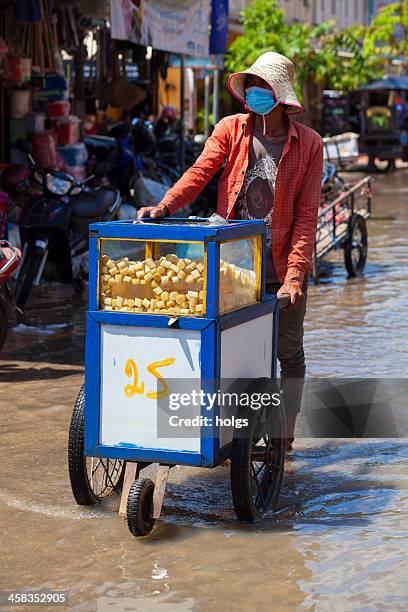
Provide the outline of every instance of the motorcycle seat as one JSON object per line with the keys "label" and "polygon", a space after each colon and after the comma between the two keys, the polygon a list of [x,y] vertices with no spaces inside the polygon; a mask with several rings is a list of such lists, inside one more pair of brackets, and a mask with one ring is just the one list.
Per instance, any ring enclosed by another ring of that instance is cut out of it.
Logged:
{"label": "motorcycle seat", "polygon": [[115,189],[107,188],[102,188],[87,192],[83,192],[77,196],[73,196],[71,200],[72,213],[77,216],[91,219],[95,219],[103,216],[110,208],[114,203],[119,194]]}
{"label": "motorcycle seat", "polygon": [[84,141],[87,146],[91,146],[95,148],[105,148],[110,149],[115,147],[117,143],[116,139],[108,136],[93,135],[91,136],[86,136]]}

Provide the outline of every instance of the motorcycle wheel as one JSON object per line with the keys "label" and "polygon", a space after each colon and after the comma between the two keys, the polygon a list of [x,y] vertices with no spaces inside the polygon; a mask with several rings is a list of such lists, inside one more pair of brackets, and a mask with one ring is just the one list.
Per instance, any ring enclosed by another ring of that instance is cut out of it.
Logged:
{"label": "motorcycle wheel", "polygon": [[5,309],[4,307],[0,302],[0,350],[1,350],[5,342],[8,330],[8,323],[7,314]]}
{"label": "motorcycle wheel", "polygon": [[18,279],[15,292],[15,297],[16,305],[21,309],[23,309],[26,303],[41,262],[42,256],[41,254],[37,254],[32,248],[29,248],[26,254]]}

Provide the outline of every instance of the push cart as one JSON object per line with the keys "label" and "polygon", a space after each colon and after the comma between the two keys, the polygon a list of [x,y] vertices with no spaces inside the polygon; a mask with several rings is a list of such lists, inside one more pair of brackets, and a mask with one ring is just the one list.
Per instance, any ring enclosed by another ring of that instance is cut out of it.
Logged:
{"label": "push cart", "polygon": [[371,187],[372,177],[368,176],[350,185],[345,185],[339,195],[330,201],[322,203],[319,210],[317,229],[313,260],[313,278],[315,283],[319,283],[321,261],[330,251],[341,248],[344,250],[344,256],[345,266],[349,277],[361,276],[364,271],[367,257],[368,241],[368,235],[366,220],[371,216],[372,191]]}
{"label": "push cart", "polygon": [[[160,515],[169,469],[175,465],[214,468],[230,458],[232,499],[238,519],[250,522],[276,507],[283,475],[285,450],[284,409],[281,394],[276,384],[278,300],[265,294],[265,224],[261,221],[223,221],[218,224],[210,219],[165,219],[158,221],[122,221],[90,225],[90,256],[89,309],[87,313],[85,385],[80,391],[75,405],[70,428],[68,459],[71,485],[77,504],[96,504],[115,492],[121,493],[119,514],[126,518],[129,529],[136,536],[147,535]],[[140,472],[151,463],[158,464],[156,482],[140,476]],[[182,413],[170,404],[174,397],[181,398],[182,392],[187,394]],[[272,399],[256,406],[247,400],[261,394]],[[230,395],[231,402],[222,401],[221,389],[234,390]]]}

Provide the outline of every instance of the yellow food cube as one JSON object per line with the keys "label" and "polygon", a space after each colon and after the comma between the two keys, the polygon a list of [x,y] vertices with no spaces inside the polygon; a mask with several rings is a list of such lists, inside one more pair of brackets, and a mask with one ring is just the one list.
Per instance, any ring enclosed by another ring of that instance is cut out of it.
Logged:
{"label": "yellow food cube", "polygon": [[112,307],[116,307],[117,305],[117,299],[115,298],[114,297],[111,301],[111,305]]}
{"label": "yellow food cube", "polygon": [[167,256],[166,254],[166,258],[169,262],[176,263],[177,263],[179,259],[176,254],[168,254]]}
{"label": "yellow food cube", "polygon": [[123,260],[122,260],[117,263],[117,267],[120,271],[121,270],[126,267],[126,262]]}
{"label": "yellow food cube", "polygon": [[186,300],[186,296],[182,294],[177,294],[175,301],[179,305],[183,304]]}
{"label": "yellow food cube", "polygon": [[132,277],[135,277],[136,273],[136,267],[133,263],[131,266],[130,264],[128,270],[129,270],[128,274]]}
{"label": "yellow food cube", "polygon": [[122,312],[126,312],[128,311],[128,307],[126,306],[124,306],[120,308],[121,313]]}
{"label": "yellow food cube", "polygon": [[114,277],[111,277],[108,282],[109,286],[110,285],[116,284],[114,283],[116,282]]}
{"label": "yellow food cube", "polygon": [[174,283],[178,283],[180,280],[178,276],[176,275],[172,277],[172,282]]}
{"label": "yellow food cube", "polygon": [[169,278],[168,276],[162,276],[161,280],[161,284],[164,285],[168,284],[170,279]]}
{"label": "yellow food cube", "polygon": [[165,308],[166,306],[166,302],[162,300],[158,300],[160,301],[157,301],[157,308],[160,309]]}
{"label": "yellow food cube", "polygon": [[160,264],[157,268],[157,273],[161,276],[165,274],[166,268],[161,265]]}
{"label": "yellow food cube", "polygon": [[198,269],[194,269],[191,273],[191,275],[194,279],[198,279],[200,276],[200,271],[199,273]]}
{"label": "yellow food cube", "polygon": [[180,270],[184,270],[184,269],[186,266],[187,265],[185,260],[184,259],[180,259],[177,263],[177,268]]}
{"label": "yellow food cube", "polygon": [[111,276],[108,274],[104,274],[103,276],[103,280],[104,282],[108,282],[110,280]]}
{"label": "yellow food cube", "polygon": [[169,309],[175,306],[177,304],[173,301],[169,300],[168,302],[167,300],[167,306]]}
{"label": "yellow food cube", "polygon": [[153,290],[156,295],[159,295],[164,292],[163,291],[160,286],[153,289]]}
{"label": "yellow food cube", "polygon": [[146,280],[142,278],[141,280],[140,278],[140,285],[145,285],[147,284]]}
{"label": "yellow food cube", "polygon": [[133,285],[137,285],[140,284],[140,279],[138,278],[132,278],[132,281],[131,281]]}
{"label": "yellow food cube", "polygon": [[135,305],[135,300],[133,299],[127,299],[126,301],[126,305],[129,307],[134,307]]}
{"label": "yellow food cube", "polygon": [[144,271],[144,266],[143,262],[136,262],[134,265],[136,271]]}
{"label": "yellow food cube", "polygon": [[140,298],[135,298],[134,301],[136,307],[141,308],[142,306],[142,299]]}
{"label": "yellow food cube", "polygon": [[104,299],[104,304],[107,305],[111,305],[112,300],[110,299],[112,298],[106,297]]}
{"label": "yellow food cube", "polygon": [[149,300],[146,298],[144,298],[142,302],[143,307],[145,308],[149,308],[150,306],[150,300]]}
{"label": "yellow food cube", "polygon": [[118,283],[122,283],[122,275],[120,274],[116,274],[115,277],[115,282]]}
{"label": "yellow food cube", "polygon": [[190,314],[190,312],[188,308],[181,308],[180,310],[181,314]]}
{"label": "yellow food cube", "polygon": [[113,276],[117,274],[119,270],[118,270],[117,266],[114,266],[109,269],[110,274]]}
{"label": "yellow food cube", "polygon": [[116,300],[116,304],[118,307],[122,307],[124,302],[124,301],[123,297],[119,296],[117,296]]}
{"label": "yellow food cube", "polygon": [[186,277],[185,282],[188,284],[194,283],[194,277],[190,274]]}
{"label": "yellow food cube", "polygon": [[106,261],[106,265],[108,269],[110,269],[114,267],[115,266],[115,262],[109,259]]}
{"label": "yellow food cube", "polygon": [[203,277],[201,277],[197,279],[197,281],[198,285],[203,286],[204,282],[204,281]]}
{"label": "yellow food cube", "polygon": [[151,286],[153,289],[159,286],[159,283],[157,281],[153,280],[151,282]]}
{"label": "yellow food cube", "polygon": [[187,293],[188,298],[198,298],[198,292],[189,290]]}
{"label": "yellow food cube", "polygon": [[173,314],[174,314],[175,310],[176,309],[172,306],[167,308],[168,312],[168,313]]}
{"label": "yellow food cube", "polygon": [[129,276],[124,276],[123,279],[123,283],[130,284],[132,280],[133,279]]}
{"label": "yellow food cube", "polygon": [[183,270],[179,270],[178,272],[178,276],[180,280],[184,280],[185,279],[187,275],[186,274]]}
{"label": "yellow food cube", "polygon": [[175,276],[175,272],[173,270],[169,269],[167,273],[167,275],[169,278],[173,278],[171,277]]}
{"label": "yellow food cube", "polygon": [[185,258],[184,260],[186,264],[186,265],[190,264],[192,260],[188,258]]}
{"label": "yellow food cube", "polygon": [[170,292],[169,296],[170,300],[174,301],[176,298],[178,294],[179,293],[175,291],[171,291],[173,292]]}
{"label": "yellow food cube", "polygon": [[121,272],[122,276],[125,276],[129,274],[129,267],[126,266],[120,269],[120,274]]}
{"label": "yellow food cube", "polygon": [[111,306],[105,305],[104,308],[105,311],[112,311],[113,309],[113,307]]}
{"label": "yellow food cube", "polygon": [[162,281],[161,280],[161,276],[162,276],[159,272],[155,272],[153,275],[154,280],[158,282]]}
{"label": "yellow food cube", "polygon": [[195,309],[195,307],[197,304],[197,299],[195,298],[193,298],[189,300],[189,308],[193,313]]}
{"label": "yellow food cube", "polygon": [[174,271],[175,275],[176,273],[177,275],[179,270],[176,264],[175,263],[171,263],[170,268],[170,269]]}
{"label": "yellow food cube", "polygon": [[109,288],[105,290],[105,295],[107,296],[111,296],[111,291]]}
{"label": "yellow food cube", "polygon": [[166,259],[163,259],[161,262],[161,266],[165,268],[165,269],[169,269],[171,265],[171,262]]}
{"label": "yellow food cube", "polygon": [[140,279],[144,277],[144,271],[142,270],[138,270],[136,273],[136,277]]}
{"label": "yellow food cube", "polygon": [[204,266],[200,261],[197,265],[197,269],[201,274],[204,270]]}
{"label": "yellow food cube", "polygon": [[144,278],[147,282],[153,280],[153,275],[149,272],[145,274]]}
{"label": "yellow food cube", "polygon": [[150,308],[154,309],[157,308],[157,299],[151,299],[150,304]]}
{"label": "yellow food cube", "polygon": [[196,312],[198,313],[202,313],[203,311],[203,305],[201,304],[197,304],[195,308]]}
{"label": "yellow food cube", "polygon": [[145,261],[145,266],[146,266],[150,269],[152,269],[156,267],[156,265],[153,259],[151,258],[147,258]]}
{"label": "yellow food cube", "polygon": [[104,274],[108,274],[109,272],[109,268],[105,265],[103,265],[101,271]]}
{"label": "yellow food cube", "polygon": [[192,261],[186,266],[186,270],[190,271],[194,270],[197,266],[197,262],[196,261]]}
{"label": "yellow food cube", "polygon": [[161,299],[167,301],[169,298],[169,293],[167,291],[163,291],[163,293],[161,295]]}
{"label": "yellow food cube", "polygon": [[199,291],[199,299],[202,300],[204,299],[204,291]]}

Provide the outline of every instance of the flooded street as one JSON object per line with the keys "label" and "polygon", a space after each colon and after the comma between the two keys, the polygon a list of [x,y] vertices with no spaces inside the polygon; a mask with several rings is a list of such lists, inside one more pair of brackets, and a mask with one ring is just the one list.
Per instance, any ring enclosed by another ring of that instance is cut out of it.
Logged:
{"label": "flooded street", "polygon": [[[106,504],[91,509],[75,506],[67,475],[66,446],[71,411],[83,378],[84,328],[85,301],[69,287],[47,284],[33,292],[28,326],[21,325],[11,331],[0,357],[1,435],[0,517],[3,535],[0,589],[68,590],[70,594],[68,609],[76,612],[92,610],[205,611],[215,608],[230,610],[406,610],[408,594],[408,446],[404,440],[298,440],[294,460],[288,461],[278,513],[261,523],[246,527],[235,520],[230,492],[228,464],[214,470],[179,468],[171,470],[162,519],[149,539],[135,540],[116,513],[119,497],[111,498]],[[408,168],[393,174],[375,177],[372,219],[369,223],[369,252],[365,278],[347,282],[341,251],[331,258],[330,274],[318,287],[310,286],[305,342],[309,376],[326,377],[406,377],[408,365]]]}

